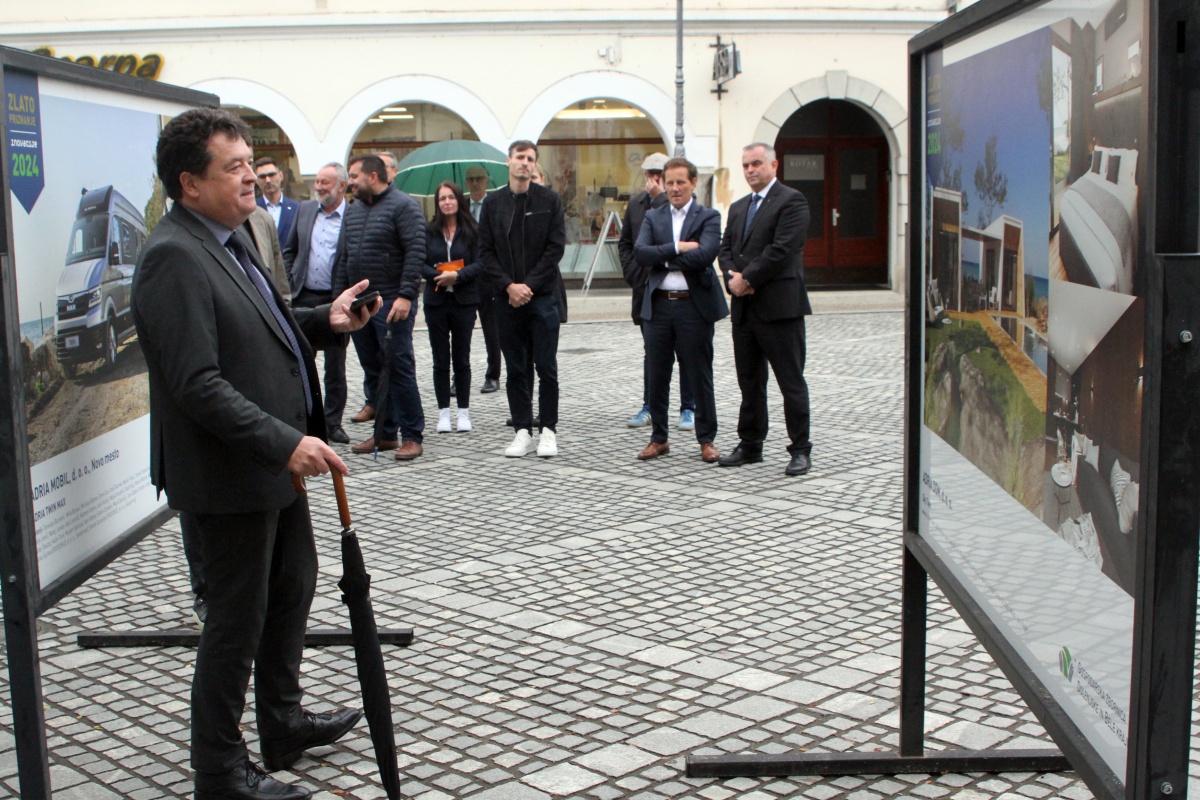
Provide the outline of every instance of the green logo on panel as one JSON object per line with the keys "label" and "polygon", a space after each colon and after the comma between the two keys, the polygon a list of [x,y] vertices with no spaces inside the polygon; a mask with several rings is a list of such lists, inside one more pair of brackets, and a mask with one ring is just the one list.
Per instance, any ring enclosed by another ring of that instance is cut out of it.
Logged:
{"label": "green logo on panel", "polygon": [[1073,680],[1074,666],[1074,662],[1072,657],[1068,648],[1064,646],[1061,650],[1059,656],[1059,662],[1060,670],[1069,681]]}

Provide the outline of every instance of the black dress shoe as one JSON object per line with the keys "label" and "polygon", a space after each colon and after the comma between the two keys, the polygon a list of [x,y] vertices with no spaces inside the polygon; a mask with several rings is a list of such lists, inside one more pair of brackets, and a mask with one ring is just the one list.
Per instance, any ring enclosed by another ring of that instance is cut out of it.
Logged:
{"label": "black dress shoe", "polygon": [[740,443],[729,455],[723,456],[718,460],[718,464],[723,467],[733,467],[751,463],[759,463],[763,461],[762,450],[750,450]]}
{"label": "black dress shoe", "polygon": [[218,775],[197,772],[195,776],[195,800],[304,800],[311,796],[311,791],[305,787],[286,784],[276,780],[269,776],[256,765],[247,760],[226,774]]}
{"label": "black dress shoe", "polygon": [[269,773],[289,768],[310,748],[332,744],[350,731],[362,716],[361,709],[343,709],[336,712],[319,714],[304,712],[301,730],[290,737],[282,739],[262,739],[261,746],[264,765]]}
{"label": "black dress shoe", "polygon": [[482,394],[492,393],[498,391],[499,387],[498,379],[486,378],[480,390],[481,395]]}
{"label": "black dress shoe", "polygon": [[349,444],[350,440],[349,436],[345,431],[342,426],[336,425],[329,429],[328,434],[328,439],[332,442],[343,444]]}
{"label": "black dress shoe", "polygon": [[806,474],[809,470],[811,465],[810,459],[808,455],[802,453],[798,453],[793,456],[789,464],[785,469],[785,474],[791,476],[798,476]]}

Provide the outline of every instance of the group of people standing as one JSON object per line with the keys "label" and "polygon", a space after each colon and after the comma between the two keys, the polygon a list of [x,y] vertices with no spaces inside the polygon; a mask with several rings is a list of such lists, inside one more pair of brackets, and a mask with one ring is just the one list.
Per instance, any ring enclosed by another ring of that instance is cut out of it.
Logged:
{"label": "group of people standing", "polygon": [[[557,455],[559,329],[568,312],[559,264],[565,248],[564,214],[559,195],[536,182],[538,149],[532,141],[515,141],[508,150],[509,183],[488,194],[486,176],[467,174],[468,195],[452,182],[438,187],[434,217],[427,224],[416,201],[393,186],[395,159],[388,154],[360,155],[317,171],[314,200],[288,207],[273,184],[280,171],[270,159],[252,160],[250,129],[227,110],[193,109],[164,125],[157,148],[157,171],[174,205],[146,241],[133,282],[133,315],[150,374],[151,481],[181,515],[193,576],[201,566],[207,610],[192,689],[192,755],[197,799],[301,800],[311,793],[266,774],[292,766],[308,749],[336,742],[359,721],[356,708],[317,713],[303,709],[299,675],[305,627],[315,588],[318,561],[303,478],[349,469],[326,440],[350,443],[343,428],[347,334],[362,364],[367,405],[352,419],[363,422],[381,414],[381,434],[354,445],[351,451],[393,450],[398,461],[421,456],[424,426],[412,347],[413,322],[422,278],[441,431],[471,429],[469,347],[477,312],[492,331],[507,368],[506,388],[515,436],[505,456]],[[810,215],[802,194],[779,183],[774,149],[758,142],[743,149],[743,170],[753,194],[734,203],[722,234],[720,214],[695,200],[698,171],[686,158],[652,157],[646,161],[647,191],[631,200],[619,250],[644,340],[644,409],[652,426],[651,441],[637,456],[646,462],[669,454],[669,388],[675,359],[694,402],[693,426],[702,460],[730,467],[762,461],[767,428],[766,385],[769,365],[783,393],[790,457],[785,473],[800,476],[810,470],[809,401],[804,377],[806,296],[802,253]],[[715,446],[717,423],[712,371],[714,323],[731,314],[737,376],[742,396],[736,449],[722,457]],[[252,668],[264,769],[251,762],[239,725]],[[499,388],[490,345],[483,392]],[[271,248],[261,233],[263,224],[275,225],[284,243]],[[315,365],[314,347],[325,351],[324,397]],[[377,409],[368,404],[386,379],[388,403]],[[381,294],[358,309],[352,303],[367,290]],[[534,373],[538,379],[538,417],[533,414]]]}
{"label": "group of people standing", "polygon": [[[282,253],[294,302],[306,307],[325,301],[364,277],[384,296],[386,312],[352,335],[364,372],[367,403],[351,420],[364,423],[383,413],[382,435],[353,445],[353,453],[394,450],[397,461],[412,460],[423,453],[424,418],[413,361],[413,311],[424,278],[423,300],[432,356],[439,433],[472,430],[470,349],[477,316],[481,321],[489,359],[481,393],[497,390],[501,352],[507,367],[506,389],[515,436],[504,455],[556,456],[559,391],[556,360],[559,327],[568,314],[559,266],[566,245],[563,211],[558,195],[543,186],[536,143],[521,140],[509,147],[509,184],[489,193],[487,172],[477,165],[466,172],[467,194],[450,180],[437,187],[433,218],[425,225],[416,201],[394,188],[395,159],[390,153],[354,156],[344,179],[335,163],[318,172],[316,201],[302,204]],[[811,313],[803,278],[803,248],[810,217],[804,196],[777,181],[778,164],[773,147],[758,142],[745,148],[742,168],[753,193],[732,205],[723,234],[719,212],[704,207],[693,197],[699,176],[693,163],[655,153],[642,163],[647,189],[630,199],[618,246],[624,277],[633,290],[632,316],[644,340],[643,405],[627,424],[651,427],[651,440],[637,458],[651,460],[670,453],[668,405],[675,360],[680,372],[679,430],[695,432],[702,460],[732,467],[760,461],[767,430],[766,386],[769,364],[782,391],[789,439],[788,475],[807,473],[810,454],[808,392],[803,375],[805,355],[804,316]],[[736,449],[723,457],[715,447],[717,424],[712,369],[714,323],[732,313],[736,369],[742,396]],[[344,352],[326,351],[326,421],[333,441],[350,442],[340,423],[346,397]],[[374,408],[381,373],[388,374],[387,409]],[[347,186],[357,202],[347,207],[339,191]],[[381,362],[389,330],[391,365]],[[340,216],[347,219],[340,237],[331,235]],[[538,415],[533,414],[534,376],[538,379]],[[315,272],[305,268],[309,259],[323,266]]]}

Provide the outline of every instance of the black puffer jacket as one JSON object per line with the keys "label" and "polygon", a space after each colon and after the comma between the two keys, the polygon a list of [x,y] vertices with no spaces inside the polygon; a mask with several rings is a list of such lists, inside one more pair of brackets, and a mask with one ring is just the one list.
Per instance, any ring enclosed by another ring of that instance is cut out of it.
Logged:
{"label": "black puffer jacket", "polygon": [[399,296],[413,301],[418,295],[421,279],[421,270],[426,258],[425,223],[418,204],[411,197],[390,186],[386,190],[366,201],[358,200],[348,206],[342,228],[341,245],[332,281],[334,297],[365,277],[370,281],[369,290],[380,290],[387,308]]}

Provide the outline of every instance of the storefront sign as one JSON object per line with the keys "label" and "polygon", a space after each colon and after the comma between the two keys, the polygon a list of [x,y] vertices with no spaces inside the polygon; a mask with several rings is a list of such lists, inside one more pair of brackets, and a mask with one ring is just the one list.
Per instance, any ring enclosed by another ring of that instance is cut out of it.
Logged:
{"label": "storefront sign", "polygon": [[[59,57],[63,60],[151,80],[158,80],[164,63],[163,55],[153,53],[143,56],[132,54],[111,54],[98,57],[90,55],[76,56],[78,57],[65,56]],[[35,48],[34,53],[56,58],[54,47]]]}

